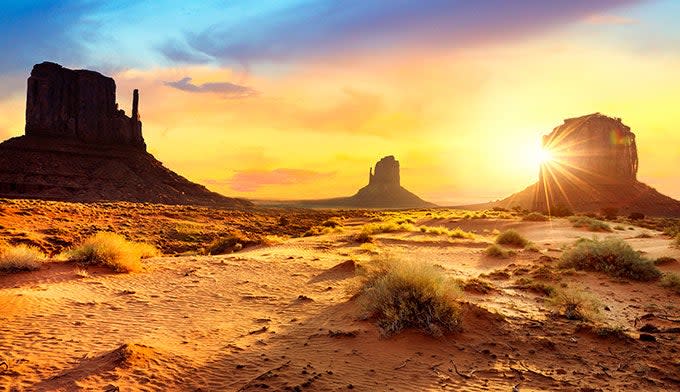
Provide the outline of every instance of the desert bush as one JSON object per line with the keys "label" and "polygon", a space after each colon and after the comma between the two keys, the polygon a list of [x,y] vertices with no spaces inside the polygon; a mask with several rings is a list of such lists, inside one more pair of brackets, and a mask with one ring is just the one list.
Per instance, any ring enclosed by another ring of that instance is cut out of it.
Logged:
{"label": "desert bush", "polygon": [[158,255],[157,249],[149,244],[129,241],[119,234],[108,232],[99,232],[84,240],[81,245],[67,252],[67,256],[69,260],[84,264],[103,265],[109,267],[118,272],[133,272],[141,270],[141,259],[151,257]]}
{"label": "desert bush", "polygon": [[473,233],[467,232],[458,227],[454,229],[449,229],[445,227],[441,226],[434,227],[428,226],[420,226],[419,229],[422,233],[442,235],[446,235],[452,238],[465,239],[473,239],[475,238]]}
{"label": "desert bush", "polygon": [[632,212],[632,213],[628,215],[628,219],[633,220],[641,220],[645,218],[645,214],[638,212]]}
{"label": "desert bush", "polygon": [[495,242],[498,244],[522,247],[526,246],[530,242],[525,238],[521,234],[514,230],[510,229],[505,231],[498,235]]}
{"label": "desert bush", "polygon": [[658,279],[662,274],[652,261],[645,259],[628,244],[620,238],[611,237],[603,240],[593,239],[579,239],[574,246],[564,252],[560,260],[560,267],[581,270],[602,272],[614,277],[625,278],[643,281]]}
{"label": "desert bush", "polygon": [[574,227],[581,227],[586,228],[591,231],[600,232],[613,232],[612,228],[606,223],[588,216],[574,216],[569,219]]}
{"label": "desert bush", "polygon": [[522,220],[525,221],[535,221],[533,222],[547,221],[550,219],[549,218],[543,214],[538,212],[531,212],[523,217]]}
{"label": "desert bush", "polygon": [[658,266],[659,265],[664,265],[671,264],[677,262],[677,261],[675,258],[666,256],[663,256],[656,259],[655,259],[653,263]]}
{"label": "desert bush", "polygon": [[492,244],[485,249],[484,254],[487,256],[497,258],[506,258],[513,254],[509,251],[501,246],[497,244]]}
{"label": "desert bush", "polygon": [[255,240],[247,237],[240,233],[230,233],[215,239],[205,248],[205,253],[211,255],[226,254],[236,252],[247,246],[259,244],[263,241],[259,240]]}
{"label": "desert bush", "polygon": [[421,262],[385,259],[374,261],[379,266],[368,272],[361,293],[361,304],[371,318],[375,318],[383,334],[387,336],[397,333],[406,328],[417,328],[435,337],[446,333],[460,330],[462,319],[461,312],[456,301],[461,290],[441,272],[430,265]]}
{"label": "desert bush", "polygon": [[321,226],[326,227],[334,228],[342,226],[342,223],[340,222],[340,218],[336,217],[332,217],[328,219],[321,223]]}
{"label": "desert bush", "polygon": [[635,238],[639,238],[643,239],[652,238],[653,236],[648,232],[642,232],[635,237]]}
{"label": "desert bush", "polygon": [[335,233],[339,233],[343,232],[342,226],[331,227],[325,226],[313,226],[302,234],[301,236],[304,237],[316,236]]}
{"label": "desert bush", "polygon": [[590,294],[582,290],[572,289],[556,289],[547,301],[555,310],[557,314],[571,320],[588,321],[593,321],[599,316],[599,311],[602,306],[598,300]]}
{"label": "desert bush", "polygon": [[373,237],[367,232],[362,231],[352,237],[353,241],[360,243],[369,243],[373,242]]}
{"label": "desert bush", "polygon": [[675,273],[665,273],[660,282],[660,284],[664,287],[666,287],[671,289],[677,293],[680,294],[680,275],[679,275]]}
{"label": "desert bush", "polygon": [[23,244],[15,246],[3,246],[0,250],[0,272],[8,272],[29,271],[39,269],[43,261],[45,261],[46,257],[41,251],[36,248]]}
{"label": "desert bush", "polygon": [[362,227],[362,232],[366,232],[368,234],[374,234],[394,232],[405,231],[416,231],[420,230],[410,223],[398,223],[395,221],[387,221],[383,222],[368,223]]}

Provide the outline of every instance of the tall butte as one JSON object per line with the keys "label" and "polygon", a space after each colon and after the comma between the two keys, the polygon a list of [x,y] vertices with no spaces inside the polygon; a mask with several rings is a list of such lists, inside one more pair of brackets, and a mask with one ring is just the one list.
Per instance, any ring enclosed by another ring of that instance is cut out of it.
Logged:
{"label": "tall butte", "polygon": [[615,208],[624,213],[639,212],[650,215],[669,216],[680,216],[680,202],[662,194],[636,179],[639,164],[635,134],[619,119],[595,113],[565,120],[563,124],[553,129],[551,133],[543,137],[543,148],[550,152],[552,158],[541,165],[539,173],[539,181],[521,192],[499,202],[500,206],[511,207],[517,205],[534,210],[549,213],[558,213],[566,209],[576,212],[596,212],[606,208]]}
{"label": "tall butte", "polygon": [[435,205],[422,199],[401,186],[400,175],[400,167],[399,163],[394,156],[386,156],[376,163],[375,170],[369,168],[369,183],[358,191],[354,196],[330,199],[307,201],[302,203],[306,205],[320,207],[386,208],[410,208],[433,207]]}
{"label": "tall butte", "polygon": [[139,91],[134,89],[131,117],[127,116],[116,104],[116,85],[113,79],[90,70],[71,70],[54,63],[46,62],[34,66],[28,81],[27,91],[25,135],[0,142],[0,197],[51,199],[84,202],[112,200],[174,204],[195,204],[247,207],[252,204],[245,200],[224,197],[188,180],[168,169],[146,151],[139,111]]}

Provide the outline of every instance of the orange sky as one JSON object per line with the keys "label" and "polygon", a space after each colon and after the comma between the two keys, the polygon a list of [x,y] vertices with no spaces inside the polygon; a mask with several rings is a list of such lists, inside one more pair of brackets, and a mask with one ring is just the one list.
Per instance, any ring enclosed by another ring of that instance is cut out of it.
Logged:
{"label": "orange sky", "polygon": [[[618,117],[636,133],[640,157],[638,179],[679,200],[680,186],[675,168],[680,167],[680,113],[677,108],[680,85],[680,52],[645,50],[627,45],[622,40],[628,28],[643,28],[650,23],[643,12],[632,9],[621,13],[585,15],[557,30],[509,41],[484,43],[450,50],[415,45],[383,48],[376,52],[325,54],[279,69],[276,64],[266,64],[254,70],[235,65],[215,64],[164,64],[115,70],[111,75],[117,80],[119,104],[129,112],[131,89],[140,88],[144,136],[150,151],[170,169],[225,195],[262,199],[308,199],[350,195],[367,183],[368,168],[384,155],[395,155],[402,165],[402,185],[427,200],[443,204],[481,202],[504,197],[537,181],[540,137],[567,118],[597,112]],[[0,101],[0,136],[20,135],[24,125],[24,91],[17,90]],[[255,90],[237,98],[215,91],[183,91],[166,84],[188,77],[198,89],[204,83],[229,82]]]}

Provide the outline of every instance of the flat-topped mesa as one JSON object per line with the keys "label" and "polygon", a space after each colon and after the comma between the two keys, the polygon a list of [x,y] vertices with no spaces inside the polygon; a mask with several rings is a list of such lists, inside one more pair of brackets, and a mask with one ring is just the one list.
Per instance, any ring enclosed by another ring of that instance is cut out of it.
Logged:
{"label": "flat-topped mesa", "polygon": [[385,156],[375,166],[375,171],[369,171],[369,185],[383,184],[400,186],[400,170],[399,163],[394,156]]}
{"label": "flat-topped mesa", "polygon": [[138,107],[139,97],[138,90],[134,90],[133,99],[132,116],[128,118],[123,110],[119,110],[116,101],[116,86],[114,80],[97,72],[86,70],[72,70],[55,63],[44,62],[34,66],[28,81],[25,132],[27,136],[39,136],[73,140],[91,144],[132,146],[145,150],[146,146],[142,134],[142,124],[140,120]]}
{"label": "flat-topped mesa", "polygon": [[565,120],[563,125],[556,127],[550,134],[543,137],[543,145],[546,150],[550,151],[554,159],[542,166],[540,174],[542,182],[546,170],[550,170],[552,165],[552,176],[565,177],[572,179],[577,179],[588,184],[618,184],[635,182],[638,168],[638,158],[635,137],[630,128],[622,123],[620,118],[613,118],[597,113]]}

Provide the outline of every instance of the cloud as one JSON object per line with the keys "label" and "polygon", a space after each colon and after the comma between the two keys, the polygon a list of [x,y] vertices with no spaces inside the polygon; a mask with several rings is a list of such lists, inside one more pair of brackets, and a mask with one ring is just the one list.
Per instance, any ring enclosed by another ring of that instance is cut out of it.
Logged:
{"label": "cloud", "polygon": [[637,24],[638,20],[630,18],[609,14],[591,14],[586,17],[585,20],[586,23],[594,25],[626,25]]}
{"label": "cloud", "polygon": [[206,180],[205,182],[210,185],[229,185],[234,191],[243,192],[253,192],[266,185],[289,185],[307,183],[325,178],[332,177],[335,173],[324,173],[301,169],[278,168],[273,170],[253,170],[237,171],[231,179],[227,180]]}
{"label": "cloud", "polygon": [[159,48],[165,58],[186,60],[199,55],[223,62],[240,63],[297,60],[305,57],[332,58],[347,56],[354,52],[374,53],[379,50],[395,46],[399,48],[436,46],[447,49],[466,47],[489,42],[501,42],[538,33],[581,20],[586,16],[607,11],[613,8],[638,3],[642,0],[564,0],[560,1],[528,0],[509,3],[505,0],[464,1],[438,0],[419,2],[408,0],[380,0],[346,1],[324,0],[304,3],[260,13],[236,22],[218,23],[202,30],[185,33],[181,39],[171,39]]}
{"label": "cloud", "polygon": [[185,77],[175,82],[163,82],[167,86],[188,92],[197,93],[218,93],[228,98],[244,98],[258,95],[260,93],[252,88],[228,82],[212,82],[199,85],[191,83],[192,79],[191,77]]}

